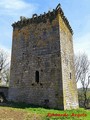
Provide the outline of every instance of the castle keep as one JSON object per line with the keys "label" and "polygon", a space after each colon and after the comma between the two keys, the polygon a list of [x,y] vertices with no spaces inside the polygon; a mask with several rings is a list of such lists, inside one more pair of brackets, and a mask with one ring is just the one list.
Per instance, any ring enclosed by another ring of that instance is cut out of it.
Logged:
{"label": "castle keep", "polygon": [[78,108],[78,101],[76,84],[75,80],[75,76],[73,54],[73,43],[72,38],[73,32],[66,17],[65,17],[61,7],[59,4],[53,11],[48,11],[48,13],[44,13],[43,15],[39,15],[35,14],[29,19],[27,19],[23,17],[21,17],[20,21],[16,22],[12,25],[13,27],[13,37],[12,48],[11,69],[10,83],[9,96],[9,100],[17,102],[24,102],[45,107],[60,109],[73,109]]}

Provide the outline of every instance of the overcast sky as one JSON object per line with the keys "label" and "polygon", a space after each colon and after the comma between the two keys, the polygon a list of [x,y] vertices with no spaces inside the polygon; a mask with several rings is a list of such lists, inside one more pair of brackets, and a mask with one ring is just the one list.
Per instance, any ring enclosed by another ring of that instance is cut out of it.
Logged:
{"label": "overcast sky", "polygon": [[90,0],[0,0],[0,48],[2,48],[6,50],[10,53],[11,49],[12,39],[12,29],[11,24],[19,20],[20,16],[32,17],[32,14],[37,13],[38,15],[53,9],[56,8],[57,4],[60,3],[64,12],[66,17],[67,17],[74,32],[73,38],[74,44],[74,51],[75,53],[84,52],[88,54],[88,55],[90,59],[90,47],[89,49],[90,43]]}

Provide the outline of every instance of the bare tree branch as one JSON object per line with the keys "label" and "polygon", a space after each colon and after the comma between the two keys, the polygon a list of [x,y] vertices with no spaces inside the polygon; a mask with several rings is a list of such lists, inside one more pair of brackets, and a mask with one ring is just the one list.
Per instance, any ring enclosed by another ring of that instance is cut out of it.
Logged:
{"label": "bare tree branch", "polygon": [[7,53],[0,49],[0,81],[1,83],[6,82],[6,85],[9,81],[9,79],[10,69],[9,71],[10,67],[10,60],[9,62]]}
{"label": "bare tree branch", "polygon": [[87,93],[90,82],[90,73],[89,75],[90,70],[89,72],[90,66],[90,60],[89,62],[88,57],[84,52],[83,54],[76,56],[75,57],[75,66],[76,78],[76,82],[81,81],[83,91],[84,101],[84,106],[86,109],[87,106],[88,101],[87,103],[88,100]]}

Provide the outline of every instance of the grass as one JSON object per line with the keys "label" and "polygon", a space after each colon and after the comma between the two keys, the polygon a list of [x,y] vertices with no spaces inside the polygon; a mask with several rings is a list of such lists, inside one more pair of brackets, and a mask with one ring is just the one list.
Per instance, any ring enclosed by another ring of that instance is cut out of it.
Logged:
{"label": "grass", "polygon": [[37,106],[32,105],[28,105],[24,103],[9,103],[9,104],[1,106],[0,107],[0,120],[90,120],[90,110],[85,110],[82,108],[75,110],[64,110],[66,111],[60,110],[48,109]]}

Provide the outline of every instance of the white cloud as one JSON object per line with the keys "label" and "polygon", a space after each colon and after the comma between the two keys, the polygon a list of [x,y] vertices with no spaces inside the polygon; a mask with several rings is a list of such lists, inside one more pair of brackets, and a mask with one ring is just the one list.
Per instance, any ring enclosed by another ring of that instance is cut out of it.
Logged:
{"label": "white cloud", "polygon": [[14,15],[12,16],[17,15],[27,14],[26,15],[28,14],[26,13],[30,14],[34,13],[33,12],[37,7],[36,3],[35,5],[30,3],[25,2],[25,0],[0,0],[0,15]]}
{"label": "white cloud", "polygon": [[85,52],[88,56],[90,60],[90,33],[87,33],[85,34],[84,35],[79,37],[80,38],[75,38],[74,41],[74,50],[76,54],[80,52],[80,53],[84,53]]}
{"label": "white cloud", "polygon": [[16,10],[23,9],[29,6],[30,7],[32,7],[32,5],[28,4],[21,0],[10,0],[12,1],[8,0],[1,0],[0,3],[0,7],[8,10],[8,9],[11,10]]}
{"label": "white cloud", "polygon": [[12,29],[11,24],[18,20],[19,20],[19,18],[20,16],[31,17],[31,16],[35,11],[38,7],[38,6],[37,4],[33,4],[24,0],[0,0],[0,33],[4,33],[2,34],[0,34],[0,48],[1,48],[8,52],[10,56],[11,54],[10,49],[6,49],[9,48],[11,48],[12,32]]}

